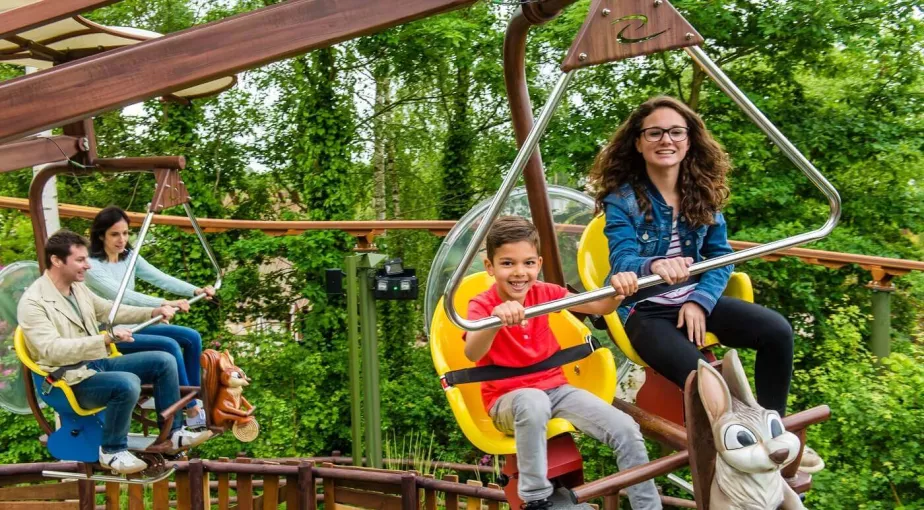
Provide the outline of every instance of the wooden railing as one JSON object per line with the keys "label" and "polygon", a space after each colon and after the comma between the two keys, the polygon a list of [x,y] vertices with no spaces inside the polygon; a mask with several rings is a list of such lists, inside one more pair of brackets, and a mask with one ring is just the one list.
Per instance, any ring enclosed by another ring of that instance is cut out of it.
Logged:
{"label": "wooden railing", "polygon": [[[286,461],[282,464],[264,460],[240,458],[212,461],[196,459],[172,464],[176,471],[173,481],[164,480],[153,484],[147,495],[144,486],[86,481],[67,481],[16,486],[8,485],[41,481],[41,470],[82,472],[85,466],[77,463],[43,463],[0,466],[0,510],[15,509],[111,510],[120,508],[124,485],[127,485],[127,507],[131,510],[150,508],[157,510],[202,510],[216,507],[221,510],[262,510],[276,509],[283,504],[290,510],[314,510],[323,502],[325,510],[365,508],[384,510],[435,510],[438,504],[448,510],[499,510],[506,499],[500,487],[492,483],[486,485],[476,479],[460,484],[458,474],[446,474],[440,479],[410,471],[392,471],[343,466],[307,459]],[[456,465],[470,472],[482,471],[479,466]],[[104,495],[105,505],[96,506],[97,494]]]}
{"label": "wooden railing", "polygon": [[[417,465],[431,473],[424,474],[411,470],[382,470],[351,466],[352,459],[335,453],[328,457],[274,459],[224,458],[215,461],[198,459],[170,463],[176,470],[172,480],[163,480],[149,486],[84,481],[49,481],[41,476],[43,469],[79,473],[86,471],[87,465],[75,462],[0,465],[0,510],[47,509],[66,510],[169,509],[190,510],[274,510],[285,504],[286,510],[317,510],[322,503],[325,510],[438,510],[510,510],[503,490],[495,483],[483,483],[480,479],[495,472],[494,466],[474,465],[439,462],[421,462],[405,459],[385,459],[386,464],[400,466]],[[623,471],[575,488],[573,493],[581,502],[597,497],[604,510],[617,510],[625,487],[644,479],[670,472],[686,464],[687,451],[683,450],[645,465]],[[819,413],[807,411],[787,417],[787,428],[800,429],[823,418]],[[666,508],[697,508],[694,501],[661,495],[662,503]],[[434,478],[442,469],[455,472]],[[459,474],[469,479],[461,484]]]}

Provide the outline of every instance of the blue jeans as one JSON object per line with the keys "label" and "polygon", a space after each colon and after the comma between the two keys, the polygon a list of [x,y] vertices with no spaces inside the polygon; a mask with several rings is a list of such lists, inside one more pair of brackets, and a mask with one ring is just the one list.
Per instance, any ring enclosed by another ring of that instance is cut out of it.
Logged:
{"label": "blue jeans", "polygon": [[119,343],[117,346],[119,351],[123,353],[129,353],[149,351],[161,351],[172,355],[177,362],[179,382],[181,386],[199,386],[201,382],[200,359],[202,351],[202,342],[201,335],[195,330],[187,327],[172,325],[151,325],[133,335],[134,342]]}
{"label": "blue jeans", "polygon": [[[173,358],[165,353],[152,351],[124,355],[90,362],[86,367],[98,371],[94,375],[72,386],[73,391],[79,404],[84,408],[106,407],[103,429],[102,451],[106,453],[113,453],[127,449],[127,438],[131,421],[131,413],[140,396],[140,384],[153,384],[155,402],[158,415],[180,398],[177,374],[177,366]],[[171,433],[179,429],[183,422],[182,417],[177,417],[172,422]],[[163,425],[158,417],[159,425]]]}

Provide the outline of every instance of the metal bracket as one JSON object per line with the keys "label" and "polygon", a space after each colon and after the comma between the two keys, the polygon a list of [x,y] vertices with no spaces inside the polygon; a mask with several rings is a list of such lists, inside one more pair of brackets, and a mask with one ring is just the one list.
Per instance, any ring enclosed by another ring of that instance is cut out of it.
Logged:
{"label": "metal bracket", "polygon": [[592,4],[586,19],[561,66],[562,72],[613,61],[701,44],[705,41],[681,14],[666,0],[595,0]]}

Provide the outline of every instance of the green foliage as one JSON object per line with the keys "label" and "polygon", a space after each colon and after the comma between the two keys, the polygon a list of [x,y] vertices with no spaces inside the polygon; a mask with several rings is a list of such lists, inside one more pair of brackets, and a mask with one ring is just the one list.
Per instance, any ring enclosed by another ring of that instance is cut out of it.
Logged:
{"label": "green foliage", "polygon": [[284,457],[326,455],[331,450],[330,446],[349,441],[349,423],[340,417],[349,415],[348,393],[342,369],[333,373],[328,362],[332,356],[343,357],[343,352],[324,352],[307,343],[295,343],[286,335],[250,335],[231,339],[220,346],[236,353],[235,361],[253,381],[245,390],[245,397],[257,407],[255,416],[261,428],[258,440],[252,443],[241,443],[228,434],[210,441],[201,448],[204,457],[234,456],[241,450],[254,457]]}
{"label": "green foliage", "polygon": [[0,464],[6,464],[36,462],[53,460],[49,456],[45,447],[41,445],[37,439],[42,433],[36,421],[31,415],[25,416],[11,414],[5,411],[0,411],[0,436],[4,445],[0,452]]}
{"label": "green foliage", "polygon": [[35,250],[31,225],[28,217],[16,211],[0,211],[0,267],[19,260],[30,260],[35,258]]}
{"label": "green foliage", "polygon": [[830,420],[809,429],[808,443],[826,460],[827,468],[814,476],[814,487],[805,503],[813,508],[919,508],[924,504],[924,467],[919,459],[924,458],[924,397],[920,390],[924,382],[924,348],[913,344],[906,353],[894,353],[879,365],[864,346],[863,335],[857,326],[865,320],[856,306],[839,306],[829,319],[823,337],[814,350],[816,366],[810,370],[796,371],[793,388],[794,404],[798,409],[823,404],[830,406],[832,415]]}

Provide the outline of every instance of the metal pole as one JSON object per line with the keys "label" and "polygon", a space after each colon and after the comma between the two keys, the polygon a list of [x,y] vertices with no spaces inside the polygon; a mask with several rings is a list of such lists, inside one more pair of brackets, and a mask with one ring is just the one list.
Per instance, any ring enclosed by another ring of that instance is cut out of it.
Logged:
{"label": "metal pole", "polygon": [[216,257],[210,245],[207,241],[204,233],[197,221],[196,217],[193,213],[192,208],[188,201],[183,203],[184,209],[201,245],[205,251],[216,273],[216,280],[213,287],[216,291],[220,289],[222,284],[222,272]]}
{"label": "metal pole", "polygon": [[354,255],[345,256],[344,266],[346,285],[347,326],[347,333],[349,352],[348,368],[349,374],[353,464],[357,466],[362,465],[363,449],[361,404],[361,383],[358,304],[357,287],[357,264],[360,256]]}
{"label": "metal pole", "polygon": [[891,288],[872,288],[872,309],[873,319],[871,331],[871,350],[876,357],[881,359],[890,355],[890,324],[891,320],[890,305],[890,296],[895,287]]}
{"label": "metal pole", "polygon": [[[43,212],[46,228],[46,233],[53,234],[61,228],[58,207],[58,199],[56,182],[56,177],[51,177],[46,183],[42,191],[43,201]],[[33,167],[33,176],[36,175],[49,164],[41,164]],[[36,67],[25,66],[25,74],[31,74],[38,71]],[[47,130],[40,133],[39,137],[52,138],[52,130]],[[59,164],[67,161],[62,160]]]}
{"label": "metal pole", "polygon": [[[372,288],[371,269],[361,267],[359,280],[360,312],[362,343],[363,366],[364,404],[368,466],[375,468],[383,468],[382,451],[380,405],[379,370],[379,364],[377,342],[377,330],[376,311]],[[368,263],[362,265],[368,267]]]}
{"label": "metal pole", "polygon": [[475,232],[459,264],[452,274],[444,292],[444,307],[447,315],[454,324],[468,331],[474,331],[492,326],[487,326],[473,329],[469,321],[462,319],[453,306],[455,292],[478,251],[488,232],[533,153],[552,116],[562,99],[565,91],[573,76],[574,71],[570,71],[560,76],[538,118],[518,152],[512,165]]}
{"label": "metal pole", "polygon": [[134,249],[131,254],[127,268],[121,282],[108,317],[106,329],[111,329],[114,323],[117,313],[125,294],[128,284],[132,277],[134,269],[136,265],[140,250],[151,224],[154,214],[149,204],[147,213],[143,221]]}
{"label": "metal pole", "polygon": [[[204,233],[200,227],[189,203],[185,202],[183,205],[192,226],[216,273],[216,280],[212,287],[217,291],[222,287],[222,271],[219,265],[216,257],[205,237]],[[131,333],[135,333],[151,325],[162,321],[164,315],[158,315],[146,321],[130,328]],[[142,234],[139,238],[138,243],[133,254],[133,258],[130,264],[130,270],[133,266],[136,254],[140,253],[141,243],[147,230],[143,227]],[[202,292],[187,301],[191,305],[207,297],[206,293]],[[117,297],[117,304],[114,308],[116,311],[118,305],[121,301],[121,293]],[[153,213],[149,212],[146,221],[149,217],[153,218]],[[123,285],[128,283],[123,277]],[[130,275],[130,271],[126,273],[126,278]],[[114,319],[110,318],[110,325]],[[115,313],[110,313],[114,317]],[[120,285],[120,293],[122,289]]]}
{"label": "metal pole", "polygon": [[721,69],[699,46],[685,47],[685,50],[693,59],[713,80],[719,88],[725,92],[760,129],[777,145],[787,158],[797,166],[828,199],[830,210],[829,216],[824,226],[820,231],[829,232],[838,222],[840,215],[840,197],[834,188],[814,166],[775,126],[750,100]]}

